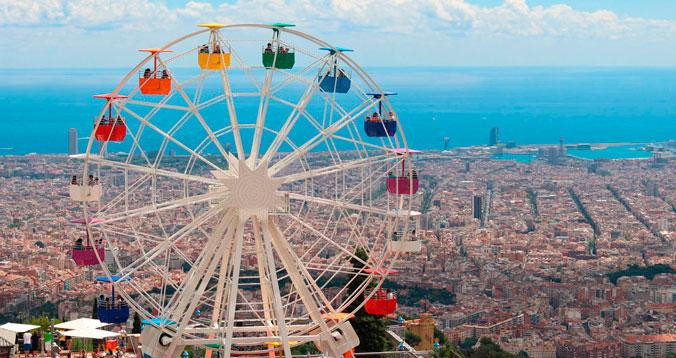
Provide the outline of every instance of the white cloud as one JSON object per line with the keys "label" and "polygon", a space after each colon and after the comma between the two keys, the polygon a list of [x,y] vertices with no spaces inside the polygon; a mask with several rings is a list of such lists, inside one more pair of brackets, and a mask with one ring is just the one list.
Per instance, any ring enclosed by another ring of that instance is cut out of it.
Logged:
{"label": "white cloud", "polygon": [[525,37],[534,36],[616,39],[640,36],[651,36],[670,37],[676,35],[676,21],[617,16],[613,11],[603,10],[590,12],[580,11],[563,4],[548,6],[529,6],[525,0],[505,0],[500,6],[482,7],[463,0],[237,0],[216,5],[198,1],[191,1],[179,8],[170,8],[161,0],[0,0],[0,26],[9,27],[34,25],[55,26],[67,26],[84,29],[101,29],[106,30],[163,28],[210,20],[229,22],[270,22],[282,19],[297,23],[310,32],[350,31],[357,32],[365,30],[385,33],[420,34],[432,33],[453,36],[488,35]]}

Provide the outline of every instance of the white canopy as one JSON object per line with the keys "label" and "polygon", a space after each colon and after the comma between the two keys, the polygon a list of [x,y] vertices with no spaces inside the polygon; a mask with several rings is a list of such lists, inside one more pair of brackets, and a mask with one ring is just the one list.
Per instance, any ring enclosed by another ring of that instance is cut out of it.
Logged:
{"label": "white canopy", "polygon": [[32,330],[40,327],[41,326],[25,324],[11,323],[6,323],[2,325],[0,325],[0,328],[2,328],[6,330],[18,333],[20,333]]}
{"label": "white canopy", "polygon": [[71,330],[92,329],[101,328],[109,324],[101,322],[97,319],[85,318],[80,318],[70,321],[61,323],[54,326],[55,328],[60,329]]}
{"label": "white canopy", "polygon": [[83,338],[100,339],[111,337],[119,336],[121,334],[117,333],[98,329],[92,328],[87,329],[77,329],[64,332],[63,334],[67,336]]}

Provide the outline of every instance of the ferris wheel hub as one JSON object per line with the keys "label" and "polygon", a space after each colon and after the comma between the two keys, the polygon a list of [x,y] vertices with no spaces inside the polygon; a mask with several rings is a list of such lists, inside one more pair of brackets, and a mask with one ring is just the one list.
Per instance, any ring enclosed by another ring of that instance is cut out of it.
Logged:
{"label": "ferris wheel hub", "polygon": [[277,208],[284,205],[283,193],[278,190],[283,181],[282,179],[271,177],[269,173],[267,161],[261,162],[254,168],[250,161],[242,160],[238,160],[237,170],[231,169],[224,172],[215,172],[214,176],[222,182],[223,186],[228,189],[226,194],[224,194],[225,207],[238,209],[241,218],[246,218],[250,216],[266,217],[268,212],[273,211]]}

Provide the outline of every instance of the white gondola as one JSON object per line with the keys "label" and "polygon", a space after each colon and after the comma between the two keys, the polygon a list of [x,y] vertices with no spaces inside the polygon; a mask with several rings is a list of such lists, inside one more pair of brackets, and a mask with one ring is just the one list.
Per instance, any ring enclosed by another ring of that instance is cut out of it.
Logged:
{"label": "white gondola", "polygon": [[99,201],[102,195],[102,184],[88,185],[83,185],[71,184],[69,190],[69,194],[71,199],[75,201],[83,202],[88,201]]}
{"label": "white gondola", "polygon": [[391,213],[394,219],[392,238],[388,245],[388,251],[395,253],[416,253],[422,251],[422,242],[420,239],[420,219],[422,214],[418,211],[396,210]]}

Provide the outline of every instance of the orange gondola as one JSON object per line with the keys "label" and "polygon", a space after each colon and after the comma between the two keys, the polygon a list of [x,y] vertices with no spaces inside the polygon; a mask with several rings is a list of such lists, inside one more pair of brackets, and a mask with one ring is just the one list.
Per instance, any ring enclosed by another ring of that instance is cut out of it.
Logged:
{"label": "orange gondola", "polygon": [[145,49],[140,49],[139,52],[148,52],[152,54],[154,62],[153,63],[153,70],[147,68],[139,74],[138,82],[139,88],[142,94],[151,95],[166,95],[170,93],[172,80],[166,69],[158,72],[157,59],[158,54],[162,52],[171,52],[171,50],[166,50],[155,48],[149,48]]}

